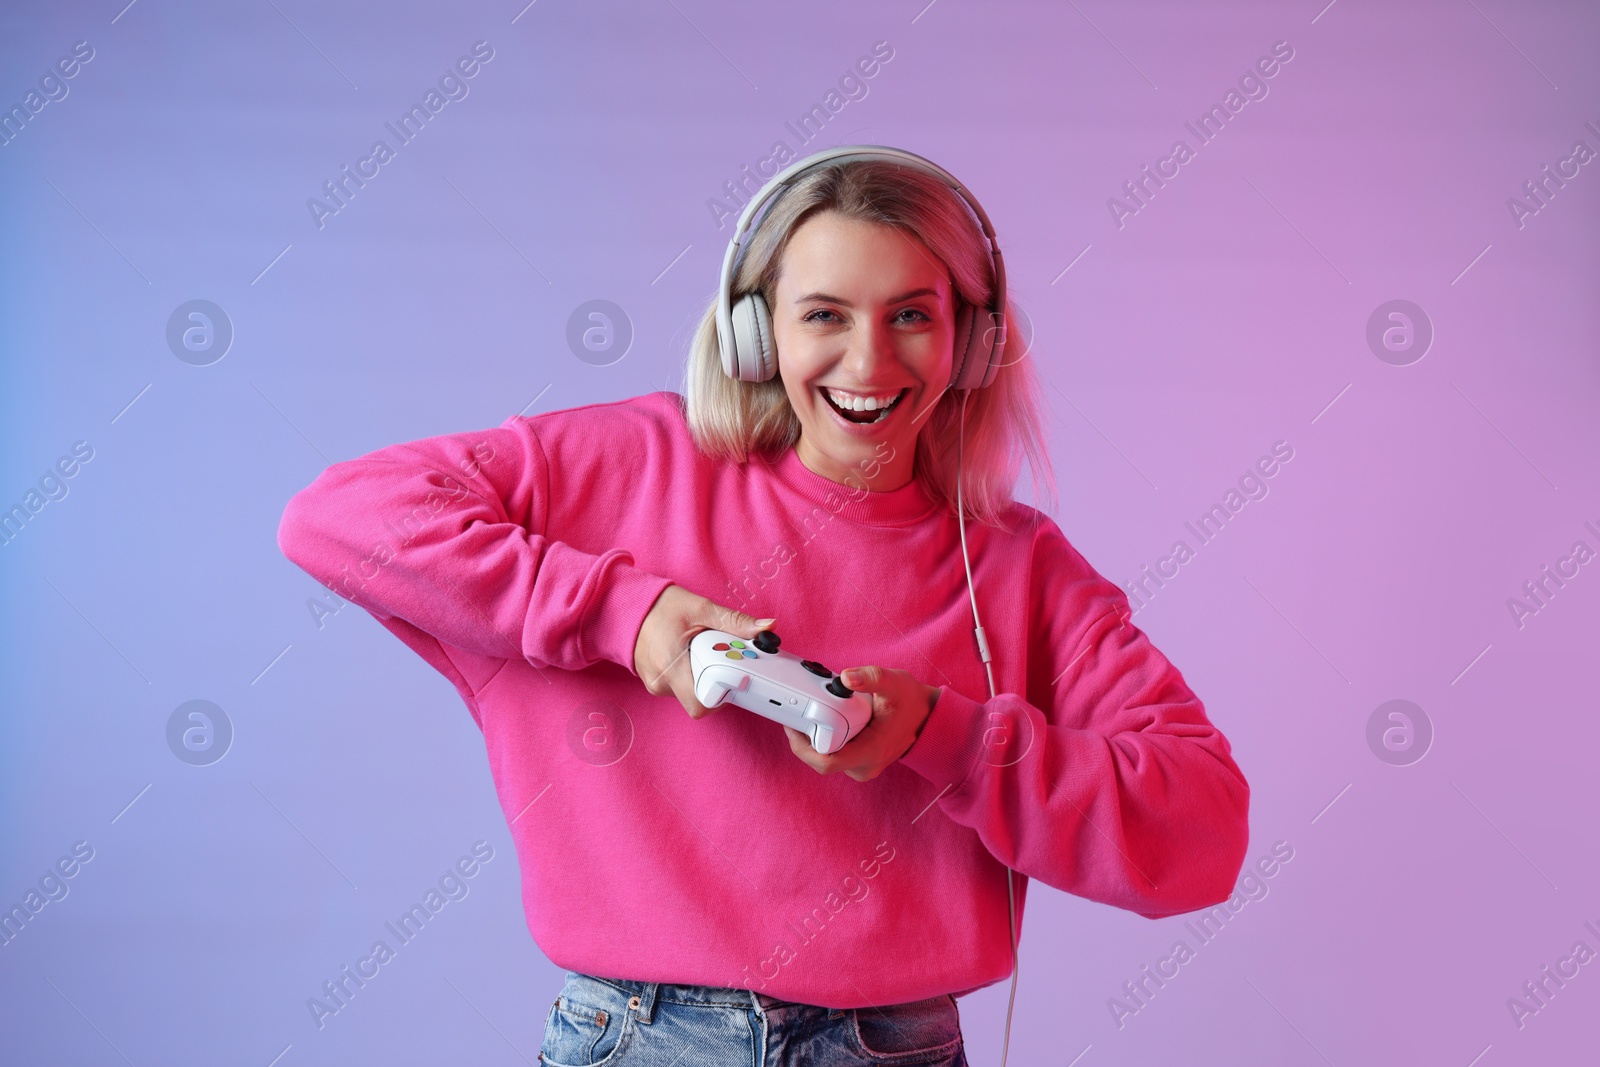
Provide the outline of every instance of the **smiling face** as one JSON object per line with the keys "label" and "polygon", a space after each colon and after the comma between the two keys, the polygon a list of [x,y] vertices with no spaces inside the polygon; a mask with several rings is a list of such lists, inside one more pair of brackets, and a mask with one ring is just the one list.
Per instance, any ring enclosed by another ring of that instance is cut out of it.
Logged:
{"label": "smiling face", "polygon": [[956,299],[947,268],[919,239],[900,229],[824,211],[808,219],[789,236],[770,308],[779,369],[790,404],[803,427],[795,449],[806,468],[832,480],[881,492],[903,487],[912,477],[916,437],[950,380]]}

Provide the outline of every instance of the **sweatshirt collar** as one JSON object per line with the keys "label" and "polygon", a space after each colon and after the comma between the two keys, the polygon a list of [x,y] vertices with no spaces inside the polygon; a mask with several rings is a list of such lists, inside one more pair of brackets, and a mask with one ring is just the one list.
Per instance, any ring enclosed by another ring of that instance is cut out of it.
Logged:
{"label": "sweatshirt collar", "polygon": [[895,490],[878,492],[834,481],[812,471],[803,463],[794,447],[790,446],[775,460],[756,460],[765,463],[775,479],[807,500],[840,517],[856,523],[872,525],[899,525],[921,519],[935,509],[936,504],[923,490],[916,476],[905,485]]}

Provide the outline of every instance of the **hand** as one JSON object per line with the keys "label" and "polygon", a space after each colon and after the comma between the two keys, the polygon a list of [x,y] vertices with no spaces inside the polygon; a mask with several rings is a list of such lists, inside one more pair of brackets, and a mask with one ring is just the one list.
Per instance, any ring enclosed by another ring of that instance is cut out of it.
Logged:
{"label": "hand", "polygon": [[651,694],[676,696],[691,718],[699,720],[722,707],[707,709],[696,700],[688,648],[693,636],[706,629],[715,629],[747,639],[772,626],[776,619],[756,619],[693,593],[677,585],[670,585],[662,592],[643,621],[634,652],[634,670]]}
{"label": "hand", "polygon": [[823,775],[841,771],[858,781],[868,781],[878,776],[886,766],[898,760],[910,750],[937,702],[941,690],[920,682],[905,670],[866,666],[842,671],[843,683],[852,689],[869,695],[873,706],[872,718],[862,732],[831,755],[821,755],[811,746],[807,733],[785,726],[793,753]]}

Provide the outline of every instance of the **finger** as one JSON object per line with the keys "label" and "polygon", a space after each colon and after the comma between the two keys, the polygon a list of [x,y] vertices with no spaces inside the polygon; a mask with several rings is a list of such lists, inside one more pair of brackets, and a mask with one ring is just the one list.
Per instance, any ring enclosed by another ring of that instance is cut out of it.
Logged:
{"label": "finger", "polygon": [[820,773],[827,773],[826,765],[828,758],[821,755],[811,746],[809,737],[804,733],[786,725],[784,727],[789,740],[792,752],[804,762]]}
{"label": "finger", "polygon": [[670,665],[666,669],[648,674],[646,680],[647,691],[654,695],[666,695],[676,691],[677,686],[674,680],[675,672]]}
{"label": "finger", "polygon": [[761,630],[768,629],[776,622],[775,618],[757,619],[744,613],[709,601],[712,609],[696,621],[706,626],[739,636],[752,637]]}
{"label": "finger", "polygon": [[690,641],[684,638],[682,645],[670,660],[659,668],[652,666],[641,676],[645,682],[647,690],[655,695],[664,695],[678,690],[678,677],[680,673],[688,671]]}
{"label": "finger", "polygon": [[692,673],[685,660],[680,662],[671,672],[671,681],[670,692],[677,697],[690,717],[697,720],[715,713],[724,705],[720,704],[709,708],[699,702],[695,691]]}
{"label": "finger", "polygon": [[701,704],[695,696],[692,688],[675,689],[674,693],[683,705],[689,716],[693,719],[699,719],[704,718],[719,711],[724,705],[720,704],[709,708]]}
{"label": "finger", "polygon": [[884,673],[878,666],[868,666],[849,668],[841,672],[841,677],[845,686],[853,690],[864,692],[877,692],[881,687],[884,677]]}
{"label": "finger", "polygon": [[721,709],[721,705],[710,708],[704,707],[692,698],[682,700],[686,711],[691,719],[698,720],[706,718],[716,713]]}

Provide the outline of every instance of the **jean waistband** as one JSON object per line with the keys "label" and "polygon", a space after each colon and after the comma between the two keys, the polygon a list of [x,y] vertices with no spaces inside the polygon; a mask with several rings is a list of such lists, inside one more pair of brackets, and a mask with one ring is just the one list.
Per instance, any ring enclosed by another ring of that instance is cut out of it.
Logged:
{"label": "jean waistband", "polygon": [[[631,1007],[638,1011],[640,1022],[651,1023],[655,1004],[661,1001],[710,1007],[756,1008],[764,1011],[796,1004],[748,989],[702,985],[653,982],[598,976],[581,972],[567,972],[581,978],[603,983],[629,996]],[[839,1011],[835,1009],[818,1008],[825,1011]],[[632,1003],[633,998],[639,999],[636,1005]]]}

